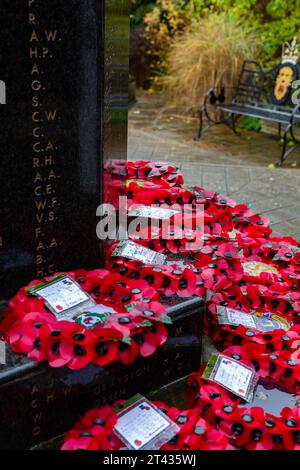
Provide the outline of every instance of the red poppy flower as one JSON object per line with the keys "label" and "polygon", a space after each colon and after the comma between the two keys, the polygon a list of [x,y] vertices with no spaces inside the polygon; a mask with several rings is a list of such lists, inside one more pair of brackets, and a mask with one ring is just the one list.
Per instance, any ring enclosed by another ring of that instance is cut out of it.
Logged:
{"label": "red poppy flower", "polygon": [[222,257],[228,260],[234,259],[238,259],[239,257],[238,252],[238,248],[230,243],[224,243],[217,245],[217,250],[215,250],[215,255],[221,257]]}
{"label": "red poppy flower", "polygon": [[143,318],[146,318],[151,321],[154,320],[163,321],[167,315],[167,311],[166,309],[161,303],[157,302],[143,303],[145,302],[137,302],[130,311],[130,314],[133,316],[138,315],[142,315]]}
{"label": "red poppy flower", "polygon": [[251,306],[247,297],[243,292],[242,288],[234,284],[229,287],[226,291],[217,293],[213,295],[211,299],[211,303],[231,308],[238,310],[242,310],[247,312],[251,312]]}
{"label": "red poppy flower", "polygon": [[289,430],[291,431],[283,433],[283,438],[284,444],[287,450],[300,450],[300,430],[298,425],[297,429]]}
{"label": "red poppy flower", "polygon": [[161,346],[166,342],[167,338],[167,331],[165,325],[161,323],[156,323],[149,327],[145,327],[142,331],[138,332],[133,335],[133,339],[139,347],[140,353],[143,357],[147,357],[153,354],[157,348],[157,347]]}
{"label": "red poppy flower", "polygon": [[281,260],[288,262],[290,262],[293,257],[294,257],[294,253],[292,249],[287,247],[285,248],[281,248],[277,251],[276,256],[277,257]]}
{"label": "red poppy flower", "polygon": [[238,408],[235,414],[230,417],[230,419],[223,420],[220,424],[220,428],[226,435],[230,437],[231,442],[235,444],[238,447],[243,447],[247,443],[251,436],[254,430],[262,427],[265,423],[265,415],[263,409],[259,407],[253,407],[249,408]]}
{"label": "red poppy flower", "polygon": [[[69,350],[65,348],[61,348],[61,334],[60,330],[52,330],[54,331],[45,333],[45,338],[47,342],[47,358],[50,366],[54,368],[58,368],[67,365],[71,361],[70,354]],[[57,333],[59,337],[55,337]],[[51,339],[49,342],[49,334]],[[46,326],[43,328],[47,328]]]}
{"label": "red poppy flower", "polygon": [[183,184],[184,182],[183,175],[179,172],[178,171],[176,172],[174,171],[170,173],[172,174],[164,174],[160,179],[161,182],[167,186],[172,187]]}
{"label": "red poppy flower", "polygon": [[219,423],[221,419],[226,421],[228,420],[233,421],[237,419],[238,419],[237,409],[237,405],[229,398],[224,397],[217,402],[218,406],[215,410],[215,414],[218,420]]}
{"label": "red poppy flower", "polygon": [[232,285],[232,281],[224,274],[226,273],[222,274],[221,272],[215,271],[215,270],[213,262],[211,265],[208,265],[207,269],[203,270],[202,277],[204,284],[205,288],[210,290],[213,291],[223,290],[228,288]]}
{"label": "red poppy flower", "polygon": [[195,399],[196,404],[196,408],[201,416],[203,417],[211,423],[214,423],[216,420],[216,416],[215,411],[222,408],[224,404],[229,404],[235,408],[239,400],[234,403],[231,399],[228,392],[222,387],[215,384],[205,384],[200,387],[199,392]]}
{"label": "red poppy flower", "polygon": [[281,412],[281,421],[283,440],[285,447],[289,450],[300,450],[300,415],[299,408],[298,404],[291,409],[287,407],[283,408]]}
{"label": "red poppy flower", "polygon": [[61,448],[61,450],[65,451],[84,450],[99,450],[99,445],[97,441],[93,438],[89,437],[81,437],[77,439],[70,439],[65,442]]}
{"label": "red poppy flower", "polygon": [[253,359],[253,354],[255,350],[257,346],[258,345],[249,343],[242,346],[232,346],[224,350],[224,354],[236,360],[240,361],[244,364],[253,368],[251,360]]}
{"label": "red poppy flower", "polygon": [[117,422],[117,416],[112,406],[104,406],[102,407],[89,410],[80,421],[80,425],[87,429],[96,436],[100,433],[102,436],[103,431],[107,434],[112,432]]}
{"label": "red poppy flower", "polygon": [[225,450],[233,450],[233,448],[229,443],[228,439],[220,429],[210,429],[207,433],[205,440],[201,444],[200,450],[216,451]]}
{"label": "red poppy flower", "polygon": [[[163,281],[162,285],[159,289],[160,292],[167,296],[170,296],[175,295],[179,288],[179,281],[178,277],[175,276],[168,273],[164,273]],[[182,272],[182,268],[178,268],[178,272]]]}
{"label": "red poppy flower", "polygon": [[184,441],[185,445],[191,450],[196,450],[200,449],[204,446],[205,442],[205,438],[207,434],[211,427],[204,419],[196,415],[195,415],[190,418],[190,423],[192,426],[192,430],[185,436]]}
{"label": "red poppy flower", "polygon": [[199,417],[197,411],[194,409],[181,410],[174,407],[172,407],[167,410],[168,417],[178,425],[180,429],[178,433],[179,436],[183,438],[190,433],[191,433],[194,427],[194,423]]}
{"label": "red poppy flower", "polygon": [[[108,302],[115,303],[121,302],[125,304],[131,302],[134,296],[127,287],[127,280],[121,278],[119,274],[113,274],[110,278],[105,280],[106,282],[102,283],[101,292],[101,298]],[[139,292],[140,294],[140,289]]]}
{"label": "red poppy flower", "polygon": [[162,285],[163,281],[163,271],[161,267],[158,267],[146,266],[142,268],[142,271],[141,275],[142,279],[146,281],[149,285],[155,289],[157,289]]}
{"label": "red poppy flower", "polygon": [[8,333],[7,336],[9,342],[12,346],[13,351],[18,352],[22,352],[31,353],[35,348],[38,358],[41,353],[42,355],[40,360],[44,359],[44,351],[41,350],[40,330],[42,326],[48,322],[51,325],[57,324],[55,318],[52,314],[44,313],[40,313],[29,313],[24,316],[23,319],[16,322]]}
{"label": "red poppy flower", "polygon": [[139,348],[137,344],[131,338],[130,343],[126,342],[119,342],[118,345],[118,356],[117,356],[123,364],[129,364],[133,362],[139,354]]}
{"label": "red poppy flower", "polygon": [[277,374],[276,377],[282,382],[284,382],[287,388],[294,389],[298,392],[299,390],[300,368],[300,358],[299,349],[296,349],[294,353],[286,352],[282,352],[278,354],[278,358],[276,361]]}
{"label": "red poppy flower", "polygon": [[179,279],[179,282],[177,294],[180,297],[191,297],[195,294],[196,290],[196,276],[191,269],[190,269],[185,268],[183,272]]}
{"label": "red poppy flower", "polygon": [[227,197],[222,196],[218,196],[214,198],[215,204],[216,204],[221,207],[225,207],[228,206],[232,208],[234,208],[236,205],[237,204],[236,201]]}
{"label": "red poppy flower", "polygon": [[76,370],[84,367],[92,361],[93,357],[93,349],[91,344],[89,343],[83,347],[82,345],[72,341],[71,339],[64,339],[60,344],[59,349],[61,356],[65,358],[69,358],[68,365],[70,369]]}
{"label": "red poppy flower", "polygon": [[248,441],[246,443],[246,449],[249,450],[272,450],[274,446],[274,442],[271,433],[270,433],[266,431],[264,426],[254,428],[249,435]]}
{"label": "red poppy flower", "polygon": [[205,190],[205,189],[198,186],[195,186],[192,188],[196,196],[196,202],[199,204],[208,203],[213,200],[216,196],[216,193]]}
{"label": "red poppy flower", "polygon": [[115,329],[111,328],[95,328],[95,331],[92,332],[95,338],[94,342],[88,352],[92,355],[93,364],[94,363],[100,366],[104,366],[118,359],[119,345],[120,339],[123,335]]}

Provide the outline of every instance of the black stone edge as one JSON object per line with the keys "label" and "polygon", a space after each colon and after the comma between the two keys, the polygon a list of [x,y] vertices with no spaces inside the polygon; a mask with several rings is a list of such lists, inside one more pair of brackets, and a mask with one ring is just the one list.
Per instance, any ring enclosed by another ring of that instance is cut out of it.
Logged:
{"label": "black stone edge", "polygon": [[[186,385],[187,380],[190,375],[188,375],[176,380],[169,384],[165,385],[158,390],[154,390],[148,393],[143,394],[151,401],[159,401],[163,396],[164,392],[177,385],[182,384]],[[65,432],[53,438],[31,447],[30,450],[58,450],[63,443],[65,437],[67,433]]]}
{"label": "black stone edge", "polygon": [[[45,365],[40,365],[34,362],[28,362],[28,363],[17,366],[13,366],[15,367],[9,369],[8,371],[0,372],[0,386],[4,385],[9,382],[13,381],[14,379],[18,379],[22,376],[24,376],[39,369],[40,371],[45,370],[47,366]],[[16,353],[11,353],[14,354]]]}
{"label": "black stone edge", "polygon": [[[6,371],[1,372],[0,368],[0,384],[1,386],[13,380],[34,372],[38,370],[41,372],[48,369],[47,364],[37,364],[37,363],[28,361],[28,363],[16,366]],[[203,299],[196,297],[184,301],[167,309],[169,316],[174,320],[183,315],[185,315],[188,313],[193,314],[196,308],[204,308],[204,304]]]}
{"label": "black stone edge", "polygon": [[195,308],[200,307],[198,308],[203,308],[205,304],[202,298],[196,297],[188,299],[180,303],[171,307],[167,308],[168,315],[172,318],[176,319],[176,317],[180,315],[185,314],[190,311],[194,311]]}

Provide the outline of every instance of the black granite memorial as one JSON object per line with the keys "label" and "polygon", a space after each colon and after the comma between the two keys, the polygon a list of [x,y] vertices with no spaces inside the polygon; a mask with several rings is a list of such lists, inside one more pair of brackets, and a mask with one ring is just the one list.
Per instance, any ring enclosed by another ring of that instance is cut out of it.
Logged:
{"label": "black granite memorial", "polygon": [[96,236],[96,208],[101,203],[102,189],[102,167],[104,158],[126,158],[127,146],[128,48],[129,21],[127,12],[128,1],[74,0],[53,0],[49,1],[29,0],[1,0],[0,37],[0,79],[6,87],[6,105],[0,106],[1,127],[0,132],[0,272],[1,298],[7,298],[32,279],[80,267],[89,269],[100,264],[100,243]]}

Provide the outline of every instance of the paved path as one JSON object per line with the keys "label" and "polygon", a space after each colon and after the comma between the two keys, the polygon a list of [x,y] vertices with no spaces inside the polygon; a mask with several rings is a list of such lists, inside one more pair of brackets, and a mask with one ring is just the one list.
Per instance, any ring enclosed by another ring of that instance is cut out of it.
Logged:
{"label": "paved path", "polygon": [[[247,203],[253,210],[270,218],[275,235],[292,235],[300,240],[300,172],[296,166],[300,165],[300,159],[297,153],[288,164],[296,167],[292,168],[271,169],[267,166],[275,161],[273,153],[270,156],[270,147],[275,145],[278,153],[278,144],[275,139],[266,135],[246,131],[242,141],[232,135],[230,130],[218,128],[217,132],[207,140],[196,143],[191,139],[197,128],[197,122],[193,120],[174,124],[174,119],[164,118],[159,106],[155,105],[155,100],[142,98],[130,113],[128,158],[132,160],[141,159],[162,160],[176,163],[184,171],[186,184],[198,184],[208,189],[213,190],[232,197],[238,201]],[[261,151],[265,153],[261,159]],[[249,148],[249,155],[245,154]]]}

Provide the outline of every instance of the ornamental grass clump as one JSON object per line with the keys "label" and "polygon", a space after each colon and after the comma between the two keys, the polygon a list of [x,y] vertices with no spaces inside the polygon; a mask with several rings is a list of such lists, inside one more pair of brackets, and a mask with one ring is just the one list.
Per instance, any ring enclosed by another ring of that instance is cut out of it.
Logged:
{"label": "ornamental grass clump", "polygon": [[254,33],[231,16],[224,14],[213,14],[192,23],[191,28],[182,35],[175,38],[167,57],[167,75],[160,80],[169,102],[176,106],[184,106],[187,112],[196,111],[203,101],[205,93],[210,86],[218,87],[222,86],[231,87],[236,86],[242,64],[245,59],[256,59],[259,49],[259,44]]}

